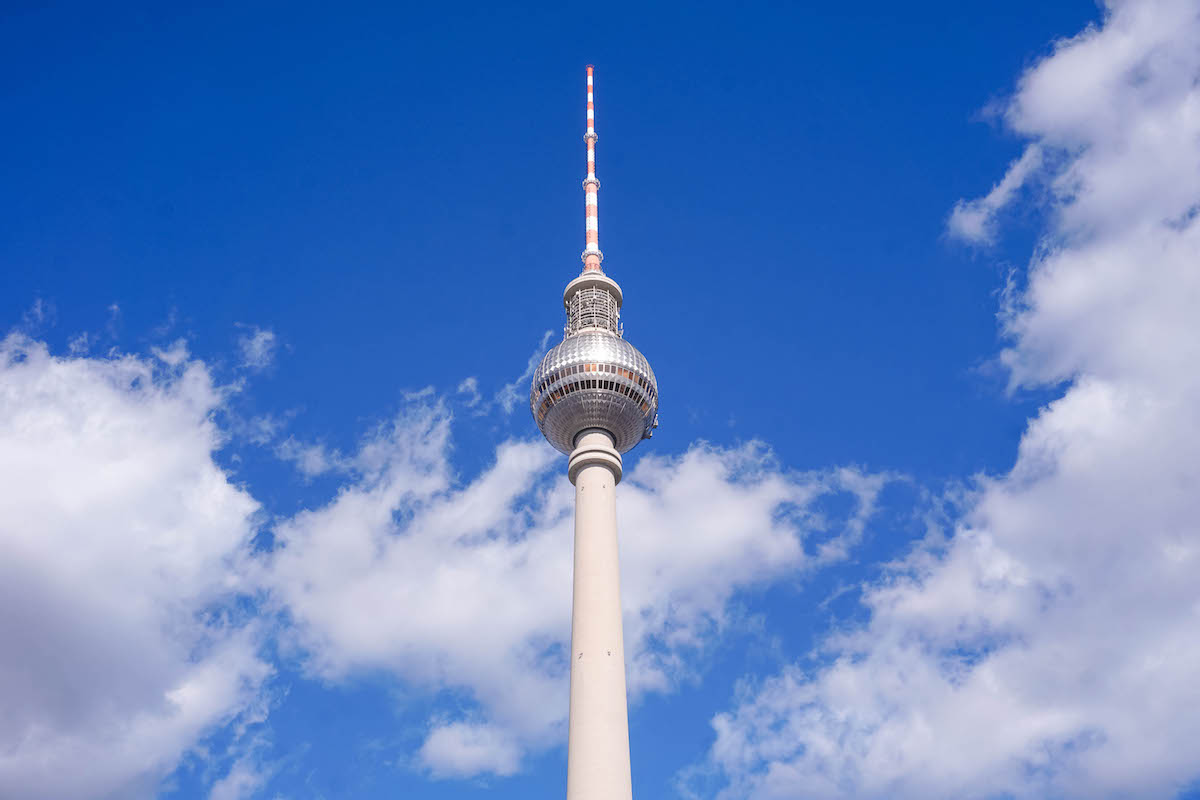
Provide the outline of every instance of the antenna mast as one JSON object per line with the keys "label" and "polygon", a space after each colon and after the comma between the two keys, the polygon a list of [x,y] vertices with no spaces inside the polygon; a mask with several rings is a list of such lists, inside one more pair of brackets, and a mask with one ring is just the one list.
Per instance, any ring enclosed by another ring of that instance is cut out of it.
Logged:
{"label": "antenna mast", "polygon": [[587,65],[587,107],[586,116],[587,130],[585,136],[587,147],[587,176],[583,182],[585,193],[585,218],[586,246],[581,256],[584,272],[602,272],[601,263],[604,257],[598,246],[597,194],[600,186],[595,174],[595,145],[597,138],[594,127],[593,74],[594,69],[593,65]]}

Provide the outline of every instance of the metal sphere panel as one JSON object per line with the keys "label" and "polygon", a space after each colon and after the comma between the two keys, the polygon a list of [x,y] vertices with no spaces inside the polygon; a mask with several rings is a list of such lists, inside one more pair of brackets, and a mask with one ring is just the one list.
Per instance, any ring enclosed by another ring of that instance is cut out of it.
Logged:
{"label": "metal sphere panel", "polygon": [[584,428],[595,427],[609,431],[614,436],[614,447],[621,453],[627,452],[648,435],[654,424],[658,405],[658,393],[656,379],[648,361],[634,346],[613,334],[597,331],[586,331],[569,337],[548,352],[533,375],[530,399],[531,411],[540,429],[554,448],[568,455],[574,447],[574,437]]}

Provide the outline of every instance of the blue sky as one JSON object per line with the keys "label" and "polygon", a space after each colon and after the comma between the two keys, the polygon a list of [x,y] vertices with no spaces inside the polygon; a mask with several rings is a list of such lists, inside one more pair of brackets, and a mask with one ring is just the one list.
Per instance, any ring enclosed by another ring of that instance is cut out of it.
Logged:
{"label": "blue sky", "polygon": [[852,12],[790,5],[342,6],[243,4],[220,7],[27,5],[0,12],[4,125],[0,133],[0,320],[6,332],[0,398],[0,541],[13,611],[1,619],[0,694],[13,710],[0,729],[0,794],[24,797],[523,797],[561,793],[565,778],[565,668],[560,652],[569,619],[569,493],[563,461],[539,437],[526,409],[528,363],[561,335],[561,292],[583,249],[583,65],[595,63],[601,248],[625,295],[625,334],[653,363],[663,393],[659,432],[630,455],[620,497],[635,794],[670,797],[1181,797],[1200,773],[1195,708],[1197,497],[1195,209],[1200,206],[1195,2],[858,4]]}

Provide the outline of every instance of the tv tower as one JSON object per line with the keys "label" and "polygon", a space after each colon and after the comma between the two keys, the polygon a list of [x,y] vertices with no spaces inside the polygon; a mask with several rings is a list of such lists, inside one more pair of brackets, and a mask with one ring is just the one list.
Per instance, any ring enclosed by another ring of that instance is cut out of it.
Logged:
{"label": "tv tower", "polygon": [[596,177],[592,65],[587,66],[587,175],[584,180],[586,233],[582,273],[565,287],[563,301],[567,316],[563,341],[547,353],[532,377],[530,408],[541,432],[556,449],[569,456],[567,475],[576,488],[567,800],[624,800],[632,797],[616,519],[615,488],[622,476],[622,457],[657,427],[658,392],[656,378],[646,358],[624,339],[620,318],[623,297],[619,285],[603,271],[598,239],[597,197],[600,185]]}

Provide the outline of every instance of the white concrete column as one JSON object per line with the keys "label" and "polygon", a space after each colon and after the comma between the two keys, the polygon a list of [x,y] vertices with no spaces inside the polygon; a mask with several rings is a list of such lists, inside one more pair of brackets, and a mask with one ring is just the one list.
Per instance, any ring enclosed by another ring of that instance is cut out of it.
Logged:
{"label": "white concrete column", "polygon": [[613,447],[614,439],[605,431],[590,428],[579,435],[569,461],[569,475],[576,488],[571,666],[567,800],[632,800],[616,518],[615,487],[621,476],[621,457]]}

